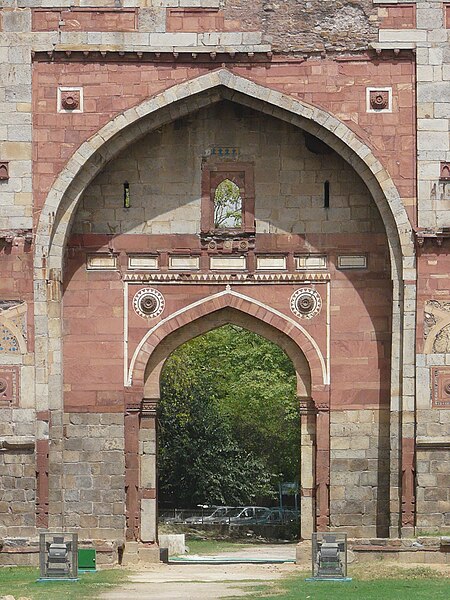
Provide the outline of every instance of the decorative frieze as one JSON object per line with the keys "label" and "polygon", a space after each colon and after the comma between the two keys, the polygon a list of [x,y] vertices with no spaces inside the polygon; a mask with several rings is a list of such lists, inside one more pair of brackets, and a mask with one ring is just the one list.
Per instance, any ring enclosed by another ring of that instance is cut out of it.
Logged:
{"label": "decorative frieze", "polygon": [[174,283],[178,284],[182,283],[191,284],[196,283],[200,284],[209,283],[222,284],[226,283],[241,284],[253,284],[268,283],[289,284],[307,281],[311,281],[324,283],[330,280],[330,273],[236,273],[231,273],[128,273],[123,274],[124,281],[134,283]]}

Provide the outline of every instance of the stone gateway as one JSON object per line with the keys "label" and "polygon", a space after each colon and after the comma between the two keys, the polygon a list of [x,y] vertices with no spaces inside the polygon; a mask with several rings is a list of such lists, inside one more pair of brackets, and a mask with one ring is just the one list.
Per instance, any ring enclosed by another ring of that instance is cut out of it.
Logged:
{"label": "stone gateway", "polygon": [[167,358],[180,344],[229,322],[255,332],[280,345],[295,365],[301,421],[301,538],[310,539],[314,531],[340,530],[355,538],[393,538],[450,531],[450,54],[450,4],[438,0],[268,1],[217,0],[0,0],[0,565],[33,562],[39,531],[77,531],[81,540],[91,540],[107,560],[117,560],[118,553],[144,543],[147,556],[158,556],[156,411],[160,393],[160,374]]}

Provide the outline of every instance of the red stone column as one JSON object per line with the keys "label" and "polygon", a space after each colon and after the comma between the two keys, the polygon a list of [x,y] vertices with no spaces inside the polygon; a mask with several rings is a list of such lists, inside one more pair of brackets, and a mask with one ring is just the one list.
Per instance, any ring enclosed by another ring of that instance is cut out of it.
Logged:
{"label": "red stone column", "polygon": [[330,510],[329,508],[330,500],[330,418],[329,387],[314,393],[314,402],[317,410],[316,431],[316,467],[315,471],[316,477],[316,526],[318,531],[324,531],[328,529],[330,518]]}
{"label": "red stone column", "polygon": [[[36,527],[48,529],[49,523],[49,440],[48,437],[36,440]],[[50,416],[49,411],[37,412],[37,420],[43,422],[48,427]]]}
{"label": "red stone column", "polygon": [[403,438],[402,441],[402,528],[415,528],[415,523],[415,443],[414,439],[408,438]]}

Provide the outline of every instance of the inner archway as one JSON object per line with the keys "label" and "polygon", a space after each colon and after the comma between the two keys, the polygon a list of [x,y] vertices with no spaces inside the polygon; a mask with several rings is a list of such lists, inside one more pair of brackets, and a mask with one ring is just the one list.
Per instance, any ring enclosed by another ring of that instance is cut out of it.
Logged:
{"label": "inner archway", "polygon": [[[286,496],[287,481],[292,492],[299,482],[300,468],[300,413],[299,392],[304,396],[309,385],[309,372],[297,374],[291,360],[280,347],[260,335],[233,324],[227,324],[196,337],[178,347],[167,359],[161,373],[161,396],[158,408],[158,500],[160,524],[181,522],[198,526],[199,506],[206,510],[200,514],[207,515],[216,507],[243,507],[255,513],[250,519],[252,525],[266,525],[271,536],[298,536],[298,495]],[[242,521],[235,517],[236,525],[248,526],[249,517]],[[237,531],[246,536],[246,531],[239,527]],[[206,518],[204,524],[215,525]],[[221,510],[222,520],[227,517]]]}

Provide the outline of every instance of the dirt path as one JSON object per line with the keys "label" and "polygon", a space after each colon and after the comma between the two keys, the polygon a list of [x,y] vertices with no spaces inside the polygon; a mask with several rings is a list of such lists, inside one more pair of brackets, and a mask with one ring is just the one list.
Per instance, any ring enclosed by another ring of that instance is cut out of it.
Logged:
{"label": "dirt path", "polygon": [[[244,597],[251,592],[255,585],[267,584],[296,571],[300,568],[291,562],[282,564],[224,564],[220,565],[194,564],[163,564],[146,566],[130,575],[130,583],[100,597],[106,600],[216,600],[233,597]],[[231,557],[262,558],[291,559],[295,558],[295,545],[290,544],[281,546],[254,546],[236,551],[217,554],[216,557]]]}

